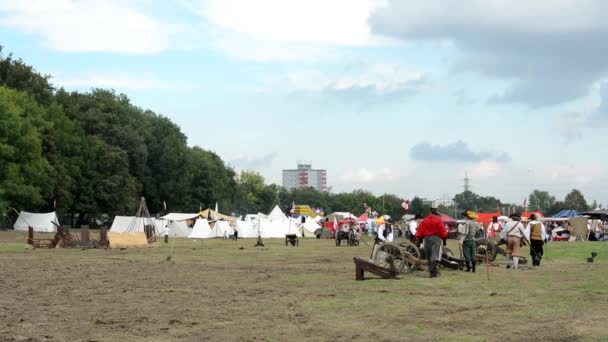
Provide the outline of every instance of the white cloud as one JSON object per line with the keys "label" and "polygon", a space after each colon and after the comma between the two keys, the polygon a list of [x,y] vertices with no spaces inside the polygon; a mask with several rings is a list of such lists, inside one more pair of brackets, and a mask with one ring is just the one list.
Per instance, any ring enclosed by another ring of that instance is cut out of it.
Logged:
{"label": "white cloud", "polygon": [[375,0],[336,0],[330,1],[320,0],[298,1],[274,0],[202,0],[200,2],[199,13],[216,25],[228,31],[235,32],[258,40],[267,41],[313,43],[318,43],[334,45],[365,45],[374,43],[378,38],[372,35],[367,20],[371,11],[383,2]]}
{"label": "white cloud", "polygon": [[384,0],[337,0],[327,1],[321,0],[299,1],[275,0],[201,0],[193,2],[180,2],[186,8],[198,14],[211,24],[209,44],[213,47],[232,57],[254,60],[317,60],[331,58],[334,53],[333,48],[339,46],[364,46],[394,43],[395,40],[373,34],[367,21],[372,10],[384,4]]}
{"label": "white cloud", "polygon": [[400,173],[397,169],[389,168],[373,169],[361,168],[356,169],[348,170],[342,175],[341,179],[346,182],[361,183],[383,182],[388,181],[392,181],[396,180],[400,178]]}
{"label": "white cloud", "polygon": [[9,0],[0,0],[0,26],[18,29],[28,33],[36,34],[42,37],[44,45],[51,49],[67,52],[113,52],[139,54],[154,53],[166,50],[170,46],[173,32],[177,29],[148,16],[123,1],[109,0],[100,1],[90,0],[77,1],[67,0],[48,1],[26,0],[15,1]]}
{"label": "white cloud", "polygon": [[107,71],[105,72],[98,72],[81,74],[77,76],[71,76],[60,73],[56,73],[53,79],[53,84],[56,86],[70,88],[109,88],[140,91],[142,90],[165,89],[199,89],[199,85],[162,80],[155,77],[146,75],[142,76],[127,72],[115,71]]}

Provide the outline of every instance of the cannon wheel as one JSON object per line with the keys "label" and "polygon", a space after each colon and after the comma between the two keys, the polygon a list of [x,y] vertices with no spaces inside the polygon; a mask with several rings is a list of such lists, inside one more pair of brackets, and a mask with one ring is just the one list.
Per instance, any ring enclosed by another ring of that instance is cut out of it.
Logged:
{"label": "cannon wheel", "polygon": [[[409,242],[404,242],[400,244],[400,246],[405,252],[410,254],[410,256],[420,261],[421,257],[421,253],[418,247],[415,245]],[[411,272],[417,269],[418,269],[418,263],[411,261],[411,259],[407,258],[404,260],[405,266],[404,270],[408,272]]]}
{"label": "cannon wheel", "polygon": [[405,261],[405,257],[399,245],[392,243],[384,243],[379,249],[376,254],[374,259],[374,263],[379,266],[387,268],[390,268],[389,260],[392,259],[396,270],[399,273],[403,272],[406,266]]}
{"label": "cannon wheel", "polygon": [[[486,256],[486,252],[487,252],[487,255],[489,261],[494,261],[496,257],[497,251],[497,247],[495,243],[491,240],[483,238],[476,240],[476,254],[480,254],[481,255]],[[486,245],[487,247],[487,251],[486,251]]]}

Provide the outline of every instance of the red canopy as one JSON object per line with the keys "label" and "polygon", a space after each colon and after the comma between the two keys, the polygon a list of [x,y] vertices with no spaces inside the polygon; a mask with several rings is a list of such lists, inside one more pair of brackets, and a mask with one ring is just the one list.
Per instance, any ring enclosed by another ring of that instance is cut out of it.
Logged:
{"label": "red canopy", "polygon": [[489,213],[477,213],[478,218],[474,220],[477,222],[480,222],[486,224],[488,224],[492,222],[492,218],[501,216],[503,215],[499,212],[491,212]]}
{"label": "red canopy", "polygon": [[449,226],[455,226],[456,224],[456,220],[453,218],[445,214],[441,214],[441,219],[443,223],[448,225]]}
{"label": "red canopy", "polygon": [[360,216],[359,216],[358,220],[361,221],[367,221],[369,218],[365,213],[363,214]]}

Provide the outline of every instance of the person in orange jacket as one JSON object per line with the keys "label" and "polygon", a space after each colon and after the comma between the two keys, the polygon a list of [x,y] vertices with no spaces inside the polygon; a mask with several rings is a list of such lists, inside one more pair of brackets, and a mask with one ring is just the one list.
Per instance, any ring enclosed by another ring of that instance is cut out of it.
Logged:
{"label": "person in orange jacket", "polygon": [[430,215],[424,218],[417,230],[416,235],[417,239],[423,240],[425,253],[429,266],[430,277],[433,278],[439,276],[438,265],[441,259],[441,249],[442,245],[445,245],[445,239],[447,239],[447,232],[441,219],[441,215],[438,211],[437,205],[433,203],[430,209]]}

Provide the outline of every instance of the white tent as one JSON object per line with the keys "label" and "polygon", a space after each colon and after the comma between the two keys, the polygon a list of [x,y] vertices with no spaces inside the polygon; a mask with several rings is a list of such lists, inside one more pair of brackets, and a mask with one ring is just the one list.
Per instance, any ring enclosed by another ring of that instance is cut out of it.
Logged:
{"label": "white tent", "polygon": [[196,218],[200,215],[198,214],[184,213],[170,213],[166,215],[159,218],[170,221],[182,221],[191,220]]}
{"label": "white tent", "polygon": [[14,225],[14,229],[17,230],[27,231],[29,226],[32,226],[33,230],[37,232],[56,232],[56,228],[52,222],[59,224],[57,217],[55,212],[43,213],[33,213],[22,211],[21,212]]}
{"label": "white tent", "polygon": [[321,227],[320,225],[312,220],[307,220],[305,223],[300,226],[300,230],[304,237],[315,237],[315,236],[314,232]]}
{"label": "white tent", "polygon": [[154,218],[130,216],[115,216],[114,220],[110,229],[110,232],[117,233],[121,233],[128,232],[133,233],[140,232],[144,232],[144,225],[152,225],[157,226]]}
{"label": "white tent", "polygon": [[268,219],[272,221],[283,220],[284,220],[287,218],[277,204],[273,209],[267,216]]}
{"label": "white tent", "polygon": [[195,223],[192,230],[188,236],[188,238],[195,238],[200,239],[209,238],[213,238],[215,237],[215,233],[211,228],[208,223],[207,219],[201,218],[199,218]]}
{"label": "white tent", "polygon": [[173,237],[177,237],[184,238],[189,236],[191,232],[191,230],[186,224],[184,221],[173,221],[170,226],[169,231],[169,236]]}
{"label": "white tent", "polygon": [[214,227],[212,228],[216,237],[220,237],[220,238],[224,237],[228,237],[228,236],[233,234],[233,229],[228,221],[218,220],[220,221],[216,221]]}
{"label": "white tent", "polygon": [[258,236],[257,225],[257,221],[254,225],[254,222],[250,220],[248,221],[242,221],[240,220],[236,222],[238,233],[238,237],[241,238],[255,238]]}

